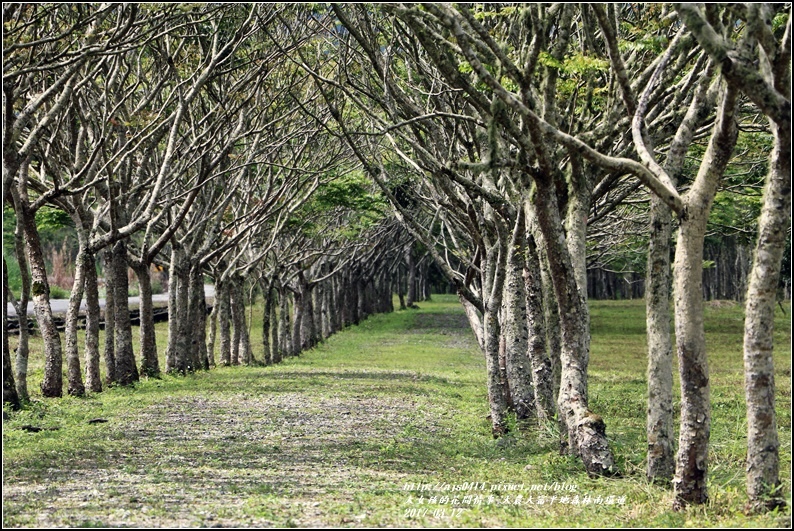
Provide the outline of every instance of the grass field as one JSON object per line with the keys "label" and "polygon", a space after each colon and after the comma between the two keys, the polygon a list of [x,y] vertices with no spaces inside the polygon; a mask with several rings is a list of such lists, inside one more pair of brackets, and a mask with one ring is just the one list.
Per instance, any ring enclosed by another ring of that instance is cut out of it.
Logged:
{"label": "grass field", "polygon": [[[274,367],[230,367],[188,376],[146,380],[132,389],[114,388],[87,398],[42,399],[37,391],[41,376],[40,346],[34,345],[29,379],[33,402],[24,412],[13,413],[3,426],[3,527],[266,527],[381,527],[789,527],[790,511],[745,517],[744,461],[746,433],[742,380],[742,310],[732,303],[708,306],[706,323],[712,381],[712,427],[709,479],[710,504],[674,514],[670,490],[649,484],[644,478],[645,348],[643,301],[592,302],[591,409],[603,416],[623,477],[615,479],[589,479],[577,459],[559,455],[555,430],[547,426],[496,441],[490,437],[484,364],[459,304],[452,297],[436,296],[433,302],[420,303],[421,309],[376,316],[329,339],[317,348]],[[782,476],[787,499],[791,505],[791,418],[790,307],[776,321],[776,376]],[[158,325],[158,347],[165,350],[165,325]],[[46,428],[35,434],[20,429],[24,424]],[[109,422],[88,424],[97,417]],[[253,340],[259,329],[255,316]]]}

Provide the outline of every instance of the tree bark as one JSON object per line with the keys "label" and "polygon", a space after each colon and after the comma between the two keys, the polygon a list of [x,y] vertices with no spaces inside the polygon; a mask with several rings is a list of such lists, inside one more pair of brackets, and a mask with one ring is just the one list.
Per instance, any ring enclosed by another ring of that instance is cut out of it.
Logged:
{"label": "tree bark", "polygon": [[532,368],[528,353],[528,323],[526,307],[526,293],[523,278],[525,263],[525,226],[523,209],[519,209],[511,240],[507,252],[507,257],[502,305],[502,333],[505,344],[505,370],[513,409],[519,422],[526,421],[536,416],[535,405],[536,401],[532,375]]}
{"label": "tree bark", "polygon": [[106,384],[109,385],[116,383],[117,379],[116,375],[115,350],[115,307],[114,284],[112,249],[109,247],[103,251],[103,258],[106,294],[105,297],[106,301],[104,314],[105,330],[104,356],[106,368]]}
{"label": "tree bark", "polygon": [[779,468],[779,443],[776,424],[775,405],[775,387],[773,353],[773,332],[775,305],[782,258],[786,241],[786,228],[790,226],[791,194],[791,126],[770,121],[775,135],[774,148],[770,158],[770,166],[759,225],[759,231],[746,299],[744,343],[744,373],[748,426],[748,447],[746,467],[747,490],[752,510],[769,510],[785,505],[784,494],[780,491]]}
{"label": "tree bark", "polygon": [[50,302],[50,289],[43,255],[33,213],[25,212],[25,233],[28,251],[28,258],[31,270],[31,295],[39,328],[44,344],[44,355],[45,359],[44,378],[41,384],[42,395],[46,397],[61,397],[63,392],[62,369],[63,360],[60,335],[54,322]]}
{"label": "tree bark", "polygon": [[[526,232],[526,251],[523,275],[525,287],[528,333],[528,355],[531,363],[536,403],[536,409],[539,420],[550,420],[554,418],[556,412],[552,363],[546,349],[547,344],[545,319],[543,305],[543,290],[537,246],[533,232],[529,226],[530,222],[527,218],[528,226]],[[530,210],[532,205],[527,205],[525,210]]]}
{"label": "tree bark", "polygon": [[648,393],[646,429],[648,449],[646,473],[649,480],[670,483],[675,469],[673,446],[673,384],[672,342],[670,330],[670,243],[672,232],[672,221],[670,208],[656,196],[651,196],[650,231],[646,285],[646,321],[648,348]]}
{"label": "tree bark", "polygon": [[[3,356],[3,404],[8,406],[13,410],[19,410],[21,405],[13,374],[8,336],[8,317],[7,313],[8,299],[8,277],[6,260],[4,256],[3,261]],[[19,315],[20,330],[24,325],[26,328],[26,316]]]}
{"label": "tree bark", "polygon": [[75,276],[69,300],[65,322],[65,350],[67,366],[67,391],[69,395],[81,397],[85,395],[85,386],[83,382],[80,361],[77,332],[80,306],[82,301],[85,283],[85,272],[86,262],[85,258],[86,250],[85,233],[78,235],[80,249],[77,256],[75,266]]}
{"label": "tree bark", "polygon": [[[29,395],[27,383],[27,378],[29,358],[29,333],[27,311],[30,298],[30,277],[26,251],[24,228],[22,224],[22,219],[18,214],[15,230],[15,252],[19,267],[21,280],[21,289],[20,298],[15,307],[19,322],[19,336],[15,359],[16,377],[16,388],[19,399],[22,403],[29,401]],[[11,193],[16,205],[18,200],[16,195]]]}
{"label": "tree bark", "polygon": [[617,472],[613,457],[607,441],[605,424],[601,417],[591,412],[588,407],[587,382],[587,371],[589,359],[589,333],[586,303],[577,285],[576,276],[561,227],[561,223],[553,184],[550,178],[536,179],[537,189],[532,201],[536,209],[537,219],[545,241],[552,280],[560,315],[561,344],[561,379],[558,403],[561,419],[565,422],[570,452],[580,456],[590,476],[612,475]]}
{"label": "tree bark", "polygon": [[95,254],[87,252],[85,256],[85,285],[86,307],[85,354],[86,375],[85,384],[88,390],[96,393],[102,391],[102,383],[100,375],[100,353],[99,348],[100,310]]}
{"label": "tree bark", "polygon": [[115,362],[117,382],[122,385],[132,385],[140,379],[134,355],[131,324],[128,300],[128,272],[126,243],[123,239],[114,244],[112,252],[113,258],[113,280],[115,313]]}
{"label": "tree bark", "polygon": [[180,321],[179,312],[179,288],[182,281],[180,274],[181,262],[181,251],[177,242],[174,240],[172,244],[169,268],[168,312],[169,316],[168,323],[168,342],[166,350],[166,373],[171,373],[179,371],[177,357],[179,334],[179,325]]}
{"label": "tree bark", "polygon": [[676,460],[676,473],[673,481],[675,496],[674,508],[679,509],[688,504],[701,504],[707,502],[707,465],[711,418],[710,403],[710,388],[703,319],[702,271],[704,238],[709,214],[719,181],[727,165],[736,142],[737,127],[733,116],[737,97],[734,89],[728,88],[723,95],[711,139],[694,183],[685,197],[685,216],[680,223],[674,266],[675,328],[681,390],[681,413],[679,435],[679,447]]}
{"label": "tree bark", "polygon": [[141,263],[133,263],[132,267],[136,274],[139,286],[140,310],[139,316],[140,320],[139,332],[140,336],[140,348],[141,364],[140,373],[148,377],[157,378],[160,374],[155,335],[150,265],[146,260]]}
{"label": "tree bark", "polygon": [[483,302],[485,309],[483,317],[483,339],[487,376],[487,387],[493,436],[497,438],[506,434],[508,430],[507,420],[508,398],[505,394],[504,384],[500,367],[500,341],[499,310],[501,306],[505,275],[505,250],[501,241],[497,240],[487,249],[483,266],[483,291],[484,295]]}
{"label": "tree bark", "polygon": [[216,282],[216,302],[218,309],[218,316],[220,333],[219,350],[219,358],[221,364],[227,366],[231,365],[231,342],[230,319],[230,297],[228,283],[226,280]]}

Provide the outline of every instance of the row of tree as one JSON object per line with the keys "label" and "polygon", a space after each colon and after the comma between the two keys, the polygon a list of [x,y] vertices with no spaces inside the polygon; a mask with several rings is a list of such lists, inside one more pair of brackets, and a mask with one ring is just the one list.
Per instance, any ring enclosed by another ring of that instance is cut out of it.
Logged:
{"label": "row of tree", "polygon": [[[406,286],[406,307],[425,294],[429,260],[454,284],[486,360],[489,408],[494,437],[506,434],[513,413],[524,427],[534,418],[559,420],[563,447],[581,458],[590,475],[618,474],[603,419],[588,407],[587,374],[590,345],[587,256],[607,254],[640,231],[648,238],[645,286],[648,334],[648,477],[674,485],[676,506],[705,502],[710,410],[708,367],[703,327],[703,253],[710,219],[728,187],[741,187],[742,163],[758,159],[759,135],[772,133],[756,247],[746,295],[745,365],[748,412],[748,493],[754,508],[780,505],[772,355],[772,312],[790,220],[790,8],[778,4],[669,5],[561,4],[478,5],[410,4],[305,6],[301,5],[5,5],[4,10],[4,193],[17,215],[17,252],[46,346],[44,396],[61,396],[61,343],[52,322],[46,273],[33,219],[45,203],[70,214],[78,231],[79,253],[65,336],[69,393],[84,393],[76,339],[76,312],[84,293],[89,307],[85,352],[87,387],[99,390],[97,256],[105,260],[107,305],[105,359],[110,379],[124,385],[159,372],[151,315],[150,265],[169,267],[169,336],[165,370],[185,372],[213,365],[217,324],[222,363],[252,362],[255,357],[245,320],[246,291],[257,284],[265,304],[262,359],[269,363],[312,346],[327,335],[373,311],[390,311],[392,294]],[[137,273],[142,298],[140,372],[134,357],[126,302],[128,265]],[[677,457],[674,450],[670,301],[674,304],[676,344],[681,384],[681,413]],[[217,291],[206,342],[203,277],[211,276]],[[24,380],[26,354],[17,352],[17,385]],[[749,155],[736,146],[758,145]]]}

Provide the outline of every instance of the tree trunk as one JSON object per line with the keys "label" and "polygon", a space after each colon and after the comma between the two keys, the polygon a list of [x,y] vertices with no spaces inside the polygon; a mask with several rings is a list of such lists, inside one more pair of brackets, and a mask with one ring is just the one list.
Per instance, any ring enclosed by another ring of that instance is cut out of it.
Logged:
{"label": "tree trunk", "polygon": [[507,420],[508,398],[505,394],[499,359],[500,347],[500,332],[498,313],[501,305],[505,274],[505,254],[502,242],[498,240],[487,248],[483,270],[483,301],[485,309],[483,320],[483,328],[484,352],[486,360],[487,382],[487,387],[490,410],[492,433],[495,438],[505,435],[508,430]]}
{"label": "tree trunk", "polygon": [[587,394],[587,371],[589,359],[589,333],[586,302],[577,285],[576,275],[562,230],[552,180],[536,179],[537,189],[533,199],[539,225],[545,241],[553,285],[559,309],[562,345],[560,356],[562,369],[558,405],[561,417],[565,422],[568,437],[569,451],[580,456],[590,476],[616,474],[615,462],[607,442],[604,421],[589,410]]}
{"label": "tree trunk", "polygon": [[75,265],[75,276],[69,300],[65,322],[65,354],[67,365],[67,391],[69,395],[81,397],[85,395],[85,387],[83,382],[77,336],[79,313],[85,285],[86,249],[85,234],[80,234],[79,239],[79,249]]}
{"label": "tree trunk", "polygon": [[54,322],[50,302],[50,289],[47,277],[46,266],[36,225],[34,212],[30,212],[25,204],[16,213],[23,216],[23,224],[27,246],[27,256],[31,271],[31,294],[38,326],[44,345],[44,356],[45,360],[44,377],[41,386],[43,397],[61,397],[63,392],[62,370],[63,358],[61,340],[60,335]]}
{"label": "tree trunk", "polygon": [[[8,277],[6,260],[4,256],[3,261],[3,370],[3,404],[8,406],[13,410],[19,410],[21,405],[13,374],[8,336],[8,318],[7,311],[8,303]],[[24,325],[26,328],[26,315],[19,315],[20,330]]]}
{"label": "tree trunk", "polygon": [[146,260],[141,263],[131,264],[137,276],[139,285],[140,311],[140,327],[139,331],[140,337],[141,374],[148,377],[157,378],[160,372],[157,354],[152,296],[150,265]]}
{"label": "tree trunk", "polygon": [[115,353],[115,303],[114,290],[112,249],[108,247],[103,252],[104,273],[105,279],[106,300],[104,317],[105,329],[105,333],[104,356],[106,368],[106,385],[114,384],[117,380],[116,374]]}
{"label": "tree trunk", "polygon": [[115,361],[117,382],[122,385],[131,385],[140,379],[134,355],[131,324],[128,300],[128,271],[126,242],[122,240],[115,243],[113,247],[113,272],[115,315]]}
{"label": "tree trunk", "polygon": [[168,313],[168,342],[166,352],[166,373],[171,373],[179,371],[177,357],[179,334],[179,325],[181,320],[179,314],[179,304],[178,299],[181,280],[179,270],[181,266],[181,252],[176,241],[173,241],[172,244],[169,268]]}
{"label": "tree trunk", "polygon": [[293,355],[298,355],[302,352],[301,336],[304,306],[302,293],[297,291],[293,293],[293,306],[292,329],[292,345],[291,350]]}
{"label": "tree trunk", "polygon": [[229,285],[231,317],[233,328],[231,347],[231,365],[239,365],[242,361],[240,348],[242,344],[242,340],[244,312],[244,308],[240,308],[240,294],[238,290],[237,280],[232,278]]}
{"label": "tree trunk", "polygon": [[404,310],[407,309],[405,298],[404,280],[403,269],[399,265],[397,269],[398,273],[397,286],[398,292],[398,296],[400,304],[400,310]]}
{"label": "tree trunk", "polygon": [[702,283],[704,238],[709,214],[719,181],[727,165],[736,142],[737,127],[733,117],[736,98],[735,91],[729,88],[723,96],[715,122],[713,133],[696,178],[685,199],[686,216],[680,223],[674,266],[675,330],[681,390],[681,413],[675,477],[673,481],[675,496],[674,508],[678,509],[688,504],[701,504],[707,502],[707,465],[711,418],[709,377],[703,318],[703,292]]}
{"label": "tree trunk", "polygon": [[413,242],[412,244],[407,245],[405,251],[405,257],[408,274],[407,281],[407,295],[406,306],[409,308],[416,308],[415,304],[417,295],[416,284],[416,264],[413,249]]}
{"label": "tree trunk", "polygon": [[277,315],[278,295],[275,285],[275,277],[269,292],[269,329],[265,333],[269,334],[270,338],[270,352],[265,354],[272,364],[281,363],[282,359],[279,342],[278,333],[279,320]]}
{"label": "tree trunk", "polygon": [[215,349],[218,320],[218,302],[217,281],[214,286],[216,286],[215,297],[212,308],[208,318],[209,322],[209,331],[206,348],[208,355],[208,362],[210,367],[214,367],[216,365],[215,358]]}
{"label": "tree trunk", "polygon": [[231,342],[230,319],[230,297],[228,281],[225,280],[216,282],[216,303],[218,310],[218,316],[220,333],[219,350],[219,358],[221,364],[227,366],[231,365]]}
{"label": "tree trunk", "polygon": [[502,333],[505,346],[505,369],[513,409],[519,422],[528,420],[536,415],[535,406],[535,392],[533,386],[531,365],[528,355],[528,337],[526,303],[526,292],[522,276],[524,268],[525,243],[525,227],[523,210],[520,208],[507,253],[507,259],[502,302]]}
{"label": "tree trunk", "polygon": [[289,333],[290,327],[290,315],[289,306],[288,289],[282,285],[279,292],[279,305],[278,336],[279,354],[280,358],[292,356],[292,352],[291,348],[292,344]]}
{"label": "tree trunk", "polygon": [[777,125],[772,121],[775,139],[759,225],[759,231],[746,299],[744,345],[745,396],[747,407],[748,431],[748,447],[746,469],[747,490],[752,510],[768,510],[785,505],[784,494],[780,491],[779,468],[779,447],[775,411],[775,388],[773,354],[773,329],[777,287],[779,282],[782,257],[786,242],[786,229],[790,226],[791,194],[791,133],[789,124]]}
{"label": "tree trunk", "polygon": [[88,390],[96,393],[102,391],[102,383],[100,375],[100,355],[99,346],[100,312],[98,285],[95,254],[87,252],[85,256],[85,284],[86,308],[85,354],[86,376],[85,384]]}
{"label": "tree trunk", "polygon": [[648,455],[646,474],[649,480],[667,483],[672,479],[675,467],[673,452],[673,386],[672,341],[670,331],[670,243],[672,231],[671,211],[668,206],[656,196],[652,196],[650,211],[650,238],[648,256],[646,287],[646,319],[648,350],[648,394],[646,431],[647,435]]}
{"label": "tree trunk", "polygon": [[209,370],[209,365],[205,342],[206,336],[206,307],[203,280],[203,274],[199,260],[194,260],[189,269],[188,290],[188,319],[191,329],[188,341],[189,347],[189,358],[191,370]]}
{"label": "tree trunk", "polygon": [[[18,396],[21,402],[29,402],[27,379],[29,356],[29,333],[27,311],[30,298],[30,281],[29,268],[26,253],[24,230],[22,223],[22,218],[18,216],[15,231],[15,252],[19,267],[22,287],[19,300],[15,307],[20,322],[18,343],[15,360],[16,374],[16,388]],[[12,195],[16,201],[16,196]]]}
{"label": "tree trunk", "polygon": [[[550,420],[554,418],[556,412],[554,390],[554,378],[551,360],[547,353],[546,329],[543,305],[543,290],[537,246],[528,220],[528,226],[526,232],[526,249],[523,276],[525,288],[528,332],[528,355],[531,364],[536,402],[536,409],[539,420]],[[526,205],[526,210],[530,210],[532,205]]]}

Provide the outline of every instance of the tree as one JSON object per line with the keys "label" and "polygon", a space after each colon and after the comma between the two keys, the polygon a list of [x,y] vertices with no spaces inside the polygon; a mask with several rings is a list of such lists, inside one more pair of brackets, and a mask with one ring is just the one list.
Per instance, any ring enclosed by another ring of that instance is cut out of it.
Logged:
{"label": "tree", "polygon": [[785,12],[781,6],[748,4],[737,6],[732,14],[745,24],[742,39],[735,45],[720,34],[714,6],[704,10],[700,5],[677,5],[680,16],[715,62],[721,65],[721,74],[730,86],[742,91],[768,118],[774,135],[774,146],[771,154],[757,241],[747,294],[744,343],[745,383],[748,423],[747,486],[751,509],[770,509],[784,504],[779,488],[778,467],[778,441],[774,404],[774,377],[772,329],[776,294],[791,207],[791,102],[791,20],[790,5]]}

